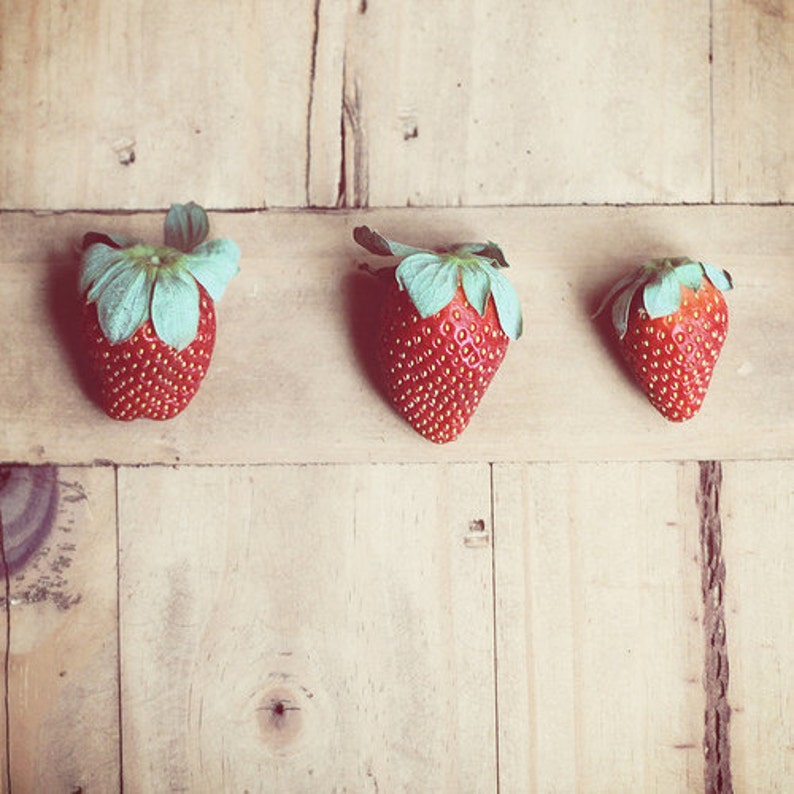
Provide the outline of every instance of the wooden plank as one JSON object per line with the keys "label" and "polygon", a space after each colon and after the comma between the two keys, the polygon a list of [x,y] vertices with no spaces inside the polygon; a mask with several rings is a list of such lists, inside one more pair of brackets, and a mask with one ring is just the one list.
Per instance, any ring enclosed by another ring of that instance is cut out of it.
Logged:
{"label": "wooden plank", "polygon": [[794,50],[794,2],[790,0],[714,0],[714,49],[713,56],[714,106],[715,196],[717,201],[752,202],[791,202],[794,198],[794,158],[791,145],[791,130],[794,125],[794,82],[792,78],[791,55]]}
{"label": "wooden plank", "polygon": [[486,464],[449,466],[152,467],[120,470],[122,700],[125,791],[197,790],[234,791],[496,791],[489,473]]}
{"label": "wooden plank", "polygon": [[731,707],[730,733],[733,780],[736,791],[789,792],[794,776],[794,610],[791,597],[791,571],[794,564],[794,541],[791,534],[791,517],[794,512],[794,462],[748,462],[725,463],[721,499],[724,553],[726,568],[725,596],[729,675],[728,699]]}
{"label": "wooden plank", "polygon": [[495,465],[494,469],[494,506],[500,791],[565,792],[703,791],[703,688],[701,674],[703,654],[695,465],[648,463]]}
{"label": "wooden plank", "polygon": [[488,0],[390,3],[307,2],[294,5],[273,0],[236,3],[233,14],[221,0],[196,5],[185,0],[158,6],[149,0],[84,0],[66,5],[47,0],[2,5],[2,73],[15,76],[0,87],[0,192],[4,208],[152,208],[190,197],[219,208],[370,203],[374,205],[702,201],[710,198],[708,6],[683,1],[639,3],[624,1],[503,4],[497,16]]}
{"label": "wooden plank", "polygon": [[[0,214],[0,316],[6,319],[0,345],[5,384],[0,393],[0,459],[33,462],[89,463],[99,458],[128,463],[209,463],[536,460],[635,460],[785,458],[794,456],[794,419],[791,412],[794,372],[779,362],[794,360],[793,281],[782,277],[794,260],[794,209],[787,207],[558,208],[411,210],[330,213],[282,212],[213,214],[213,235],[236,238],[243,251],[242,270],[219,305],[219,336],[212,367],[196,399],[184,414],[168,423],[109,421],[88,397],[73,306],[75,262],[73,248],[86,230],[100,227],[159,239],[162,214],[109,217],[80,214],[56,216]],[[439,447],[423,440],[382,400],[371,373],[372,329],[379,293],[375,281],[356,268],[366,255],[350,240],[353,226],[364,221],[400,239],[431,245],[453,240],[490,238],[501,242],[513,266],[509,272],[524,305],[526,335],[509,349],[504,364],[466,433],[454,444]],[[655,412],[629,379],[614,353],[613,342],[589,316],[611,282],[647,257],[686,252],[732,270],[737,288],[728,296],[732,327],[702,412],[690,423],[673,426]]]}
{"label": "wooden plank", "polygon": [[14,792],[118,791],[120,778],[117,655],[117,596],[115,506],[115,474],[112,468],[66,468],[6,469],[0,497],[6,556],[10,571],[10,655],[8,661],[8,690],[10,786]]}
{"label": "wooden plank", "polygon": [[[0,5],[0,28],[3,32],[0,68],[7,77],[0,85],[0,192],[3,208],[102,209],[166,207],[173,201],[195,200],[223,208],[306,205],[309,129],[312,93],[324,98],[325,72],[317,89],[312,84],[313,47],[316,21],[311,3],[286,4],[277,0],[244,0],[231,7],[222,0],[154,2],[150,0],[78,0],[66,4],[49,0],[11,1]],[[336,95],[335,151],[341,163],[339,132],[341,88]],[[324,172],[335,195],[339,176]]]}
{"label": "wooden plank", "polygon": [[501,3],[497,13],[491,0],[411,0],[399,3],[359,3],[360,14],[351,17],[346,66],[348,106],[347,137],[358,141],[358,164],[348,157],[348,184],[365,179],[368,188],[358,198],[371,206],[413,206],[607,202],[708,202],[711,192],[709,82],[709,4],[682,0],[639,3],[623,0]]}

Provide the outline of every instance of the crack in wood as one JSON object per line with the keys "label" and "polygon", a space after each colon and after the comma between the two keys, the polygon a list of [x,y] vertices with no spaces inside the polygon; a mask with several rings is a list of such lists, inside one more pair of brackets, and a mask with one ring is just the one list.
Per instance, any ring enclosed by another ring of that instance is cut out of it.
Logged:
{"label": "crack in wood", "polygon": [[[362,121],[362,108],[360,82],[354,78],[348,91],[348,80],[345,74],[343,103],[344,131],[342,145],[342,166],[337,207],[366,208],[369,204],[368,157],[365,134]],[[348,143],[352,149],[352,165],[347,154]],[[349,173],[352,167],[352,180]],[[349,128],[350,135],[346,134]]]}
{"label": "crack in wood", "polygon": [[339,123],[340,155],[339,174],[337,188],[337,195],[335,205],[336,210],[346,206],[347,182],[347,143],[346,120],[346,105],[345,96],[347,81],[347,51],[345,51],[345,55],[343,59],[343,66]]}
{"label": "crack in wood", "polygon": [[306,155],[304,189],[305,193],[305,205],[309,208],[313,205],[311,193],[312,158],[312,123],[315,89],[320,22],[320,6],[321,0],[315,0],[313,12],[313,27],[309,74],[309,91],[306,122]]}
{"label": "crack in wood", "polygon": [[722,554],[722,528],[720,514],[720,492],[722,480],[722,469],[719,461],[700,461],[699,468],[698,504],[700,517],[701,583],[704,612],[705,655],[704,664],[704,685],[706,693],[704,741],[703,746],[705,759],[704,772],[706,794],[729,794],[733,791],[730,762],[730,721],[731,711],[728,699],[729,667],[723,596],[726,572],[726,566]]}

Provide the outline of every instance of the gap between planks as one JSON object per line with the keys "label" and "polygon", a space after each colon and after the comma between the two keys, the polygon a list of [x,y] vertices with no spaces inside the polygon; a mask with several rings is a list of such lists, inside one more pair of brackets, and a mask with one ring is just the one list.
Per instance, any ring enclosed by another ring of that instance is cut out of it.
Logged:
{"label": "gap between planks", "polygon": [[698,504],[700,515],[701,569],[705,650],[703,680],[706,695],[704,737],[703,746],[705,765],[704,773],[706,794],[730,794],[733,790],[730,760],[730,706],[728,701],[729,665],[724,602],[726,566],[722,553],[722,526],[720,512],[720,493],[722,482],[722,467],[719,461],[700,461],[699,468]]}
{"label": "gap between planks", "polygon": [[[794,207],[794,201],[704,201],[682,202],[678,201],[662,202],[549,202],[523,203],[426,205],[415,203],[370,206],[361,195],[350,203],[340,203],[325,205],[308,204],[304,206],[274,205],[263,204],[234,207],[206,205],[205,210],[216,215],[259,215],[263,214],[344,215],[357,210],[371,212],[413,210],[456,210],[477,211],[567,209],[621,209],[742,208],[753,209]],[[9,208],[0,208],[0,215],[29,215],[35,217],[43,217],[67,215],[88,215],[108,217],[121,217],[139,215],[159,215],[168,211],[170,205],[137,207],[132,209],[82,208],[65,207],[56,209],[39,207]],[[344,113],[356,115],[355,100],[346,99]],[[366,196],[366,189],[361,187],[360,194]],[[344,196],[347,188],[342,188],[339,193]]]}

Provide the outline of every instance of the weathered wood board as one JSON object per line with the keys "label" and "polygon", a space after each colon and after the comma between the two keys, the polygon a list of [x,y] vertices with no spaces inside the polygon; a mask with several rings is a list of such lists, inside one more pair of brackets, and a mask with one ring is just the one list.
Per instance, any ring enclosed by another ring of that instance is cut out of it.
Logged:
{"label": "weathered wood board", "polygon": [[191,198],[216,208],[519,204],[628,202],[791,201],[794,189],[789,134],[793,91],[788,63],[793,31],[791,1],[693,3],[682,0],[503,3],[496,14],[491,0],[418,2],[244,0],[231,7],[224,2],[117,0],[16,0],[0,5],[0,68],[0,207],[7,209],[147,209]]}
{"label": "weathered wood board", "polygon": [[221,0],[197,3],[181,0],[164,4],[145,0],[82,0],[66,3],[43,0],[2,3],[2,87],[0,91],[0,200],[5,208],[143,208],[168,206],[172,201],[192,199],[213,207],[301,206],[307,204],[307,132],[314,21],[313,4],[254,0],[235,3],[233,9]]}
{"label": "weathered wood board", "polygon": [[500,791],[569,792],[702,791],[704,778],[703,741],[704,690],[702,681],[703,637],[698,555],[697,466],[671,463],[503,464],[494,466],[494,516],[500,764]]}
{"label": "weathered wood board", "polygon": [[794,47],[794,2],[790,0],[713,0],[714,160],[715,200],[738,202],[794,202],[794,150],[791,131],[794,126],[794,80],[792,66]]}
{"label": "weathered wood board", "polygon": [[[422,0],[205,0],[6,0],[0,4],[0,598],[0,791],[5,792],[468,792],[789,792],[794,775],[794,610],[791,599],[794,426],[794,160],[792,156],[794,12],[793,0],[569,0],[565,3]],[[219,306],[220,330],[213,367],[193,405],[173,422],[113,423],[94,404],[80,345],[75,286],[78,241],[90,229],[124,231],[159,241],[165,206],[193,199],[212,209],[213,235],[233,237],[243,249],[242,269]],[[420,246],[489,238],[503,244],[524,309],[526,326],[464,436],[441,448],[417,436],[381,398],[371,356],[380,286],[358,266],[374,260],[351,242],[352,228],[362,222]],[[732,271],[731,330],[701,415],[685,425],[667,424],[645,401],[625,374],[602,322],[589,317],[610,283],[649,256],[688,254]]]}
{"label": "weathered wood board", "polygon": [[794,541],[792,537],[792,516],[794,512],[794,462],[733,462],[725,465],[723,489],[723,545],[726,568],[725,586],[726,630],[730,667],[729,695],[731,706],[731,762],[735,791],[785,792],[790,790],[794,774],[794,606],[792,600],[791,572],[794,567]]}
{"label": "weathered wood board", "polygon": [[494,791],[496,778],[490,494],[487,464],[442,466],[341,466],[137,468],[119,470],[121,681],[125,791],[189,790],[194,791]]}
{"label": "weathered wood board", "polygon": [[[235,238],[242,248],[241,271],[218,306],[219,336],[210,373],[193,403],[181,417],[166,423],[109,421],[92,401],[82,362],[75,298],[76,246],[84,232],[94,228],[129,232],[160,240],[162,213],[112,217],[77,214],[58,216],[0,214],[1,263],[0,313],[7,329],[0,337],[5,383],[0,395],[0,459],[28,462],[210,463],[537,460],[613,460],[711,458],[787,458],[794,452],[794,371],[780,363],[794,359],[793,282],[783,276],[794,265],[794,211],[787,207],[610,208],[418,209],[333,213],[278,212],[212,215],[213,235]],[[372,365],[373,324],[380,295],[377,281],[358,270],[360,262],[375,260],[352,242],[351,231],[357,223],[368,223],[394,237],[425,246],[463,239],[495,239],[503,245],[525,313],[525,336],[509,348],[506,360],[465,434],[456,443],[439,448],[416,435],[381,397]],[[702,413],[686,425],[663,421],[629,380],[602,325],[589,317],[611,282],[648,257],[685,252],[731,270],[737,286],[728,296],[732,325]]]}
{"label": "weathered wood board", "polygon": [[346,72],[348,110],[361,129],[359,159],[366,171],[366,191],[357,201],[374,206],[449,206],[491,204],[708,201],[710,197],[709,12],[708,3],[676,2],[528,2],[495,5],[487,0],[446,0],[432,4],[411,0],[397,3],[373,2],[352,22]]}
{"label": "weathered wood board", "polygon": [[117,654],[117,584],[115,510],[115,474],[112,468],[68,468],[1,469],[0,508],[6,563],[3,580],[9,582],[3,610],[8,626],[1,644],[10,641],[2,674],[6,691],[3,725],[9,732],[1,749],[5,773],[0,788],[15,792],[117,791],[120,784]]}

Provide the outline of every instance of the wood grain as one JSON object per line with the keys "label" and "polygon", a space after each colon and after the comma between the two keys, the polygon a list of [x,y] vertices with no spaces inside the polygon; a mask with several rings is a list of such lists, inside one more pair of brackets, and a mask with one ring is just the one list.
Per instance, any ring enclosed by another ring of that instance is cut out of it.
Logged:
{"label": "wood grain", "polygon": [[[31,462],[212,463],[537,460],[632,460],[786,458],[794,452],[794,424],[791,413],[792,371],[779,363],[794,358],[791,307],[794,287],[779,275],[794,262],[794,210],[784,207],[646,207],[642,208],[546,208],[417,210],[329,213],[284,212],[213,214],[213,235],[233,237],[243,249],[242,270],[219,305],[219,337],[211,370],[194,402],[183,415],[167,423],[116,423],[94,406],[84,372],[74,302],[75,246],[84,232],[93,228],[122,231],[159,240],[162,214],[104,217],[77,213],[54,216],[1,214],[0,311],[8,329],[0,338],[5,384],[0,394],[0,459]],[[364,221],[395,237],[426,246],[462,239],[495,239],[504,246],[524,310],[526,335],[509,349],[504,364],[465,434],[456,443],[438,448],[415,434],[380,396],[371,362],[373,323],[380,295],[376,281],[357,269],[367,255],[351,241],[351,228]],[[612,339],[589,317],[610,283],[647,257],[686,252],[733,271],[737,289],[730,293],[731,329],[701,414],[685,426],[666,423],[646,402],[615,357]]]}
{"label": "wood grain", "polygon": [[449,466],[345,466],[140,468],[120,470],[122,697],[125,792],[175,789],[225,791],[493,791],[495,779],[492,565],[488,466],[481,464]]}
{"label": "wood grain", "polygon": [[62,468],[55,470],[58,499],[52,527],[24,565],[12,572],[10,587],[10,654],[8,662],[8,740],[9,778],[12,792],[35,792],[116,791],[120,783],[117,654],[117,581],[115,515],[115,476],[112,468]]}
{"label": "wood grain", "polygon": [[639,4],[628,0],[502,3],[497,10],[489,0],[445,0],[429,5],[421,0],[394,3],[363,3],[366,12],[351,17],[346,66],[347,94],[355,96],[355,118],[366,154],[359,166],[367,171],[368,201],[371,206],[706,201],[710,198],[709,118],[709,6],[705,3],[655,1]]}
{"label": "wood grain", "polygon": [[[794,319],[793,0],[590,0],[493,2],[489,0],[237,0],[4,0],[0,5],[0,525],[0,791],[5,792],[422,792],[716,792],[787,793],[794,778],[794,608],[791,599],[794,426]],[[219,339],[210,373],[189,411],[171,422],[113,423],[96,406],[82,355],[75,285],[78,242],[92,228],[160,239],[165,206],[193,199],[212,209],[212,234],[234,238],[243,249],[242,270],[219,305]],[[380,396],[371,350],[381,287],[358,266],[371,259],[350,240],[360,222],[418,246],[490,238],[503,244],[524,310],[525,327],[466,433],[454,444],[436,447],[415,434]],[[684,253],[732,271],[731,330],[703,410],[686,425],[669,425],[645,402],[625,372],[603,323],[589,317],[611,282],[648,257]],[[4,476],[8,464],[48,464],[58,502],[51,527],[22,552]]]}
{"label": "wood grain", "polygon": [[794,544],[791,533],[791,517],[794,512],[794,463],[789,462],[736,462],[725,464],[722,492],[723,548],[727,568],[725,585],[726,629],[730,663],[729,701],[731,706],[731,759],[735,791],[762,792],[787,792],[794,777],[794,611],[791,599],[790,573],[794,564]]}
{"label": "wood grain", "polygon": [[202,3],[88,0],[65,4],[47,0],[5,3],[0,11],[4,42],[0,65],[10,77],[0,87],[0,190],[3,208],[95,209],[152,208],[192,199],[217,208],[281,206],[423,205],[705,201],[711,196],[708,5],[683,1],[638,3],[626,1],[503,4],[496,15],[488,0],[382,3],[330,1],[289,4],[273,0],[236,3],[233,14],[221,0]]}
{"label": "wood grain", "polygon": [[233,14],[221,0],[201,3],[93,0],[59,3],[52,0],[11,1],[0,6],[0,66],[6,76],[0,88],[0,192],[2,209],[147,209],[193,198],[215,208],[374,206],[436,206],[569,203],[790,202],[794,193],[791,153],[787,138],[793,101],[788,55],[794,42],[791,0],[717,0],[712,4],[657,0],[641,4],[623,0],[505,3],[496,14],[488,0],[384,3],[329,0],[288,4],[274,0],[237,2]]}
{"label": "wood grain", "polygon": [[[0,5],[0,28],[3,32],[0,66],[6,76],[0,85],[0,201],[4,208],[103,209],[166,207],[172,202],[192,199],[209,206],[232,208],[306,204],[312,58],[315,20],[311,3],[286,4],[277,0],[246,0],[234,4],[234,13],[223,0],[155,2],[151,0],[78,0],[66,4],[51,0],[11,1]],[[341,88],[335,105],[341,109]]]}
{"label": "wood grain", "polygon": [[703,791],[703,718],[705,701],[701,675],[703,656],[696,492],[697,468],[690,464],[612,464],[499,464],[494,467],[494,508],[500,768],[500,790],[529,792],[572,791],[582,792]]}
{"label": "wood grain", "polygon": [[714,93],[715,200],[741,202],[791,202],[794,198],[794,155],[791,143],[791,130],[794,125],[794,80],[792,76],[792,53],[794,49],[794,2],[790,0],[714,0],[714,36],[713,71]]}

